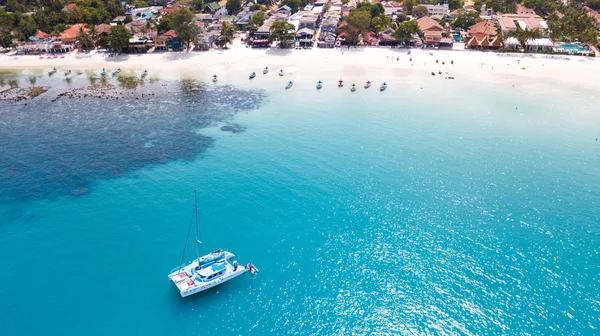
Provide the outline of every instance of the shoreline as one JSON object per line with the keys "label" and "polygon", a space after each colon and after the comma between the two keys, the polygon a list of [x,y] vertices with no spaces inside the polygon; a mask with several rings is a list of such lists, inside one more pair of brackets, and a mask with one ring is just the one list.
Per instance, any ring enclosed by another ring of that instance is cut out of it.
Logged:
{"label": "shoreline", "polygon": [[403,76],[423,79],[442,71],[442,76],[452,76],[459,80],[464,78],[494,83],[503,82],[513,82],[533,88],[546,84],[550,85],[563,84],[586,87],[595,90],[600,90],[600,83],[593,75],[600,72],[600,62],[593,58],[577,56],[525,54],[511,54],[477,51],[459,51],[411,49],[410,56],[407,49],[378,48],[289,50],[283,49],[250,49],[237,42],[229,49],[178,53],[170,52],[146,54],[126,54],[110,58],[96,52],[85,54],[76,53],[66,54],[64,58],[42,59],[33,55],[9,56],[0,54],[0,70],[48,70],[55,67],[60,71],[68,69],[75,71],[98,71],[103,68],[110,70],[118,68],[129,71],[142,71],[146,69],[152,74],[156,74],[165,79],[196,78],[209,82],[214,73],[229,84],[248,84],[248,73],[254,71],[260,76],[265,65],[271,69],[270,77],[278,77],[275,72],[281,68],[289,75],[298,75],[338,73],[337,76],[350,77],[360,74],[366,79],[381,77],[388,82]]}

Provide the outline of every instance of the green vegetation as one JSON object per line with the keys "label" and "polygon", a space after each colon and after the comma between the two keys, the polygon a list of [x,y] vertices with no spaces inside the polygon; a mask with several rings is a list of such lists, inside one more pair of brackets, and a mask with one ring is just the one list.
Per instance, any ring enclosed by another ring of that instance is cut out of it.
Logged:
{"label": "green vegetation", "polygon": [[360,35],[368,32],[370,25],[370,13],[364,10],[357,9],[352,11],[345,20],[346,26],[343,27],[343,30],[347,35],[345,40],[351,44],[355,44],[359,42]]}
{"label": "green vegetation", "polygon": [[227,0],[226,5],[227,6],[225,6],[227,10],[229,15],[235,15],[240,12],[240,11],[242,7],[242,1],[240,0]]}
{"label": "green vegetation", "polygon": [[269,37],[270,41],[280,41],[280,47],[285,48],[289,46],[290,41],[292,41],[294,35],[294,31],[295,27],[291,24],[284,21],[275,21],[272,25],[270,29],[270,35]]}
{"label": "green vegetation", "polygon": [[232,43],[236,29],[234,25],[223,22],[221,30],[221,33],[217,41],[217,45],[221,46],[222,47],[226,47],[227,45]]}
{"label": "green vegetation", "polygon": [[468,28],[476,23],[479,19],[479,12],[472,11],[468,11],[460,10],[456,18],[451,24],[456,28],[456,27],[460,27],[464,29],[468,29]]}
{"label": "green vegetation", "polygon": [[595,10],[600,10],[600,0],[588,0],[586,4],[587,4],[587,6]]}
{"label": "green vegetation", "polygon": [[418,17],[416,18],[420,18],[428,15],[428,9],[425,7],[421,5],[414,7],[412,11],[412,15]]}
{"label": "green vegetation", "polygon": [[506,35],[508,37],[515,37],[519,42],[523,48],[525,48],[526,42],[526,41],[530,39],[534,39],[542,37],[542,33],[540,30],[536,29],[528,30],[530,29],[522,29],[517,24],[517,28],[514,30],[509,31]]}
{"label": "green vegetation", "polygon": [[402,42],[405,43],[409,40],[416,34],[420,33],[420,29],[415,19],[410,21],[405,21],[400,23],[397,28],[392,35],[393,37]]}
{"label": "green vegetation", "polygon": [[120,52],[128,46],[128,42],[131,37],[131,32],[124,27],[126,26],[121,25],[117,25],[110,28],[110,34],[108,38],[108,44],[111,48]]}
{"label": "green vegetation", "polygon": [[191,11],[185,8],[168,16],[172,16],[172,28],[175,32],[179,41],[189,50],[191,43],[195,41],[198,36],[200,32],[194,21],[194,15]]}
{"label": "green vegetation", "polygon": [[[73,0],[36,0],[38,1],[27,0],[23,1],[9,0],[7,1],[0,1],[0,6],[4,2],[6,6],[4,11],[0,10],[0,42],[6,42],[6,32],[12,30],[15,32],[17,37],[22,40],[27,40],[29,36],[33,35],[39,30],[49,34],[63,32],[67,24],[83,23],[96,25],[110,22],[114,17],[125,14],[119,0],[77,0],[76,6],[67,8],[64,6],[70,3],[75,3]],[[29,15],[23,15],[26,13],[32,13]]]}
{"label": "green vegetation", "polygon": [[266,18],[266,17],[265,13],[261,11],[262,12],[258,12],[252,16],[251,23],[257,26],[258,27],[262,26]]}
{"label": "green vegetation", "polygon": [[548,25],[553,39],[558,40],[566,39],[572,41],[578,41],[596,45],[598,42],[598,34],[593,25],[592,18],[589,17],[583,8],[577,7],[566,7],[559,10],[564,15],[561,17],[555,13],[551,14],[548,18]]}

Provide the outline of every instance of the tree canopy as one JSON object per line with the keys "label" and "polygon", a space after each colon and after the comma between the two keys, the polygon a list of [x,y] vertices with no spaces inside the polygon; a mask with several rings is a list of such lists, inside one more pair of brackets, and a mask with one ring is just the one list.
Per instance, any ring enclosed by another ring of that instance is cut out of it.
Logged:
{"label": "tree canopy", "polygon": [[117,25],[111,27],[108,41],[111,48],[120,51],[124,48],[128,46],[129,40],[132,35],[130,31],[123,25]]}
{"label": "tree canopy", "polygon": [[458,27],[465,29],[467,29],[478,21],[480,17],[479,12],[473,11],[468,11],[460,10],[455,20],[451,23],[455,28]]}
{"label": "tree canopy", "polygon": [[229,15],[236,15],[241,10],[242,6],[242,1],[240,0],[227,0],[227,1],[225,6],[227,10]]}
{"label": "tree canopy", "polygon": [[227,45],[232,43],[236,29],[234,25],[223,22],[220,35],[217,41],[217,45],[218,45],[222,47],[226,47]]}
{"label": "tree canopy", "polygon": [[269,38],[271,41],[280,40],[280,48],[284,48],[288,46],[294,35],[295,26],[287,22],[278,20],[273,23],[270,29],[270,34]]}
{"label": "tree canopy", "polygon": [[400,41],[405,42],[409,40],[416,34],[420,33],[420,29],[415,19],[410,21],[405,21],[400,23],[397,28],[392,35],[395,38]]}
{"label": "tree canopy", "polygon": [[251,23],[257,26],[258,27],[262,26],[266,18],[266,16],[264,12],[261,11],[256,13],[252,16]]}
{"label": "tree canopy", "polygon": [[189,49],[190,45],[197,38],[199,33],[199,29],[196,25],[194,21],[194,14],[186,8],[184,8],[172,14],[172,28],[175,32],[178,40],[182,42],[185,45],[186,49]]}
{"label": "tree canopy", "polygon": [[355,44],[359,41],[360,35],[366,33],[369,29],[371,20],[370,13],[364,10],[359,10],[357,7],[357,10],[351,11],[347,18],[345,19],[346,25],[343,29],[347,36],[346,39],[350,44]]}
{"label": "tree canopy", "polygon": [[424,6],[421,5],[414,7],[411,14],[419,18],[423,17],[428,15],[428,9]]}

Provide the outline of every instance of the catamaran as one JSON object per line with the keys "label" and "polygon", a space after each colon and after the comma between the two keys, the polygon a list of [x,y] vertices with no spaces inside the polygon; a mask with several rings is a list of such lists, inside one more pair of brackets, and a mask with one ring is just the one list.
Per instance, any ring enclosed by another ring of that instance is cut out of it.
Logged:
{"label": "catamaran", "polygon": [[[209,289],[248,272],[254,274],[259,271],[254,265],[250,263],[245,266],[239,266],[237,261],[232,261],[235,255],[227,251],[219,249],[205,255],[201,256],[199,250],[200,241],[198,235],[198,223],[196,193],[196,189],[194,192],[194,212],[196,231],[196,252],[197,258],[186,265],[183,264],[183,255],[179,266],[173,269],[168,276],[169,280],[175,284],[180,293],[181,297],[186,297]],[[190,221],[190,229],[192,224]]]}

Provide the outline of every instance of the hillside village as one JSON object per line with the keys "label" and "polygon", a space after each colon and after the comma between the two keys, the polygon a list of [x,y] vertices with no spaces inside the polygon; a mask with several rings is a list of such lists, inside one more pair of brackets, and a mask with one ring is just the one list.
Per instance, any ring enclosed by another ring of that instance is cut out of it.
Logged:
{"label": "hillside village", "polygon": [[249,48],[344,48],[381,46],[425,48],[491,50],[589,55],[597,55],[598,33],[600,26],[600,1],[575,2],[547,0],[524,0],[521,4],[513,0],[431,2],[427,3],[411,0],[401,2],[370,0],[361,1],[355,0],[287,0],[279,2],[230,0],[214,1],[108,1],[104,4],[96,0],[84,0],[72,2],[46,1],[49,6],[27,6],[28,1],[0,0],[0,50],[20,54],[59,54],[79,50],[101,49],[108,52],[145,53],[165,51],[202,51],[218,48],[225,48],[237,38]]}

